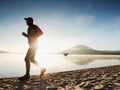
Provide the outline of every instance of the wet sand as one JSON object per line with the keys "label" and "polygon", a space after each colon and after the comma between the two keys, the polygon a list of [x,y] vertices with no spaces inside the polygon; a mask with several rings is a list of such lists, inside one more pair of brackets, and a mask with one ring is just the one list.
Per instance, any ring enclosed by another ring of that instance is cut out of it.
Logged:
{"label": "wet sand", "polygon": [[69,71],[54,73],[45,74],[42,81],[38,80],[39,75],[34,75],[30,77],[30,80],[25,81],[21,81],[17,79],[18,77],[5,78],[1,78],[0,81],[0,90],[120,90],[120,65],[116,65],[114,66],[104,67],[98,68],[77,70],[73,71]]}

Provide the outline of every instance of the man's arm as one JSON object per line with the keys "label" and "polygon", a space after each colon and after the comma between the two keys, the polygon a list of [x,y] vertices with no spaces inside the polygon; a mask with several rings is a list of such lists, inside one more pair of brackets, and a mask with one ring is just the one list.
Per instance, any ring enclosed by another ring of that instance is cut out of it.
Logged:
{"label": "man's arm", "polygon": [[22,35],[26,37],[29,37],[27,36],[29,35],[24,32],[22,32]]}

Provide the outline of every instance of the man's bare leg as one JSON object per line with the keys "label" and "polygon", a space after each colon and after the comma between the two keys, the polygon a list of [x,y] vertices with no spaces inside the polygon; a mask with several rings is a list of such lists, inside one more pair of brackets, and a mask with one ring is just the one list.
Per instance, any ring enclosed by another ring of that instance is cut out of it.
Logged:
{"label": "man's bare leg", "polygon": [[30,76],[30,61],[28,60],[25,61],[26,65],[26,74],[24,75]]}
{"label": "man's bare leg", "polygon": [[40,79],[41,80],[43,76],[46,71],[47,70],[43,67],[41,67],[39,63],[34,59],[32,60],[31,61],[31,62],[41,69],[40,74],[39,80]]}
{"label": "man's bare leg", "polygon": [[40,79],[39,77],[40,81],[44,75],[44,74],[46,71],[46,69],[45,68],[41,68]]}
{"label": "man's bare leg", "polygon": [[25,59],[26,69],[26,74],[23,76],[18,79],[20,80],[28,80],[30,77],[30,63],[29,59]]}

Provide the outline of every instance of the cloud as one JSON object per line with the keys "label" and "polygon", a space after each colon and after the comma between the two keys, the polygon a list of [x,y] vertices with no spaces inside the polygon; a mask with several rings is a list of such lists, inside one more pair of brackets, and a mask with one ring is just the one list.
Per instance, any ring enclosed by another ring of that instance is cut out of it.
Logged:
{"label": "cloud", "polygon": [[114,19],[114,27],[120,28],[120,16],[116,16],[112,19]]}
{"label": "cloud", "polygon": [[115,31],[119,36],[120,34],[120,16],[116,16],[112,19],[114,19],[114,23],[113,28],[114,26]]}
{"label": "cloud", "polygon": [[120,35],[120,29],[117,29],[115,30],[118,35]]}
{"label": "cloud", "polygon": [[115,18],[114,16],[115,21],[120,23],[120,16],[116,16]]}
{"label": "cloud", "polygon": [[0,30],[4,29],[3,28],[3,27],[0,23]]}
{"label": "cloud", "polygon": [[75,21],[79,24],[89,23],[92,22],[95,18],[95,16],[93,15],[82,14],[80,15],[75,17]]}

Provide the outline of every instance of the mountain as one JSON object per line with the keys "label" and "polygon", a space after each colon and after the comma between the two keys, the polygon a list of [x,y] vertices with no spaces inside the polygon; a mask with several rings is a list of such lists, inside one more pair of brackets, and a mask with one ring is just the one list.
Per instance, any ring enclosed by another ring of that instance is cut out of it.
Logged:
{"label": "mountain", "polygon": [[66,55],[69,54],[95,54],[100,55],[98,54],[103,55],[120,55],[120,51],[108,51],[102,50],[104,51],[100,50],[96,50],[84,45],[77,45],[73,47],[62,52],[62,53]]}
{"label": "mountain", "polygon": [[0,54],[8,54],[11,53],[3,50],[0,50]]}

